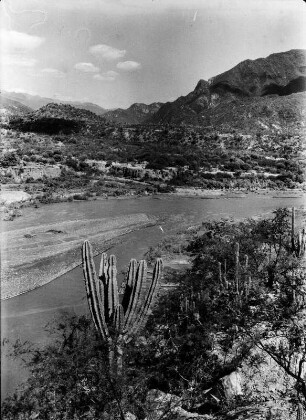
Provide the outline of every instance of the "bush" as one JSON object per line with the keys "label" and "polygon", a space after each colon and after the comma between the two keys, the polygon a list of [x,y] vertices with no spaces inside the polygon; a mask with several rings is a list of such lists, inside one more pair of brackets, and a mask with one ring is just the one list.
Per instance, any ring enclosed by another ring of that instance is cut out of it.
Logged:
{"label": "bush", "polygon": [[12,118],[10,121],[10,128],[13,129],[25,132],[31,132],[47,134],[52,135],[61,133],[65,135],[73,133],[79,132],[82,126],[80,122],[74,120],[70,120],[62,118],[58,118],[46,117],[41,118],[27,117],[22,118]]}
{"label": "bush", "polygon": [[16,153],[14,152],[6,152],[8,153],[4,153],[0,159],[0,166],[5,167],[13,166],[18,164],[19,162],[19,158],[18,158]]}

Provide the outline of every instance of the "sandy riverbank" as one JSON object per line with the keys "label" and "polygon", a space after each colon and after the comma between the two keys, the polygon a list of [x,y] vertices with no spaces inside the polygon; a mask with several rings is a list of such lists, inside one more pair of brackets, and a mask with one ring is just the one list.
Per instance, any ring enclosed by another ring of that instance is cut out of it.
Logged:
{"label": "sandy riverbank", "polygon": [[4,233],[1,238],[2,258],[2,265],[1,298],[6,299],[26,292],[48,283],[63,274],[81,264],[81,246],[85,239],[90,240],[97,254],[104,251],[120,241],[122,236],[132,231],[156,224],[155,219],[142,213],[126,216],[112,217],[100,219],[82,220],[45,224],[34,227],[19,229]]}
{"label": "sandy riverbank", "polygon": [[194,187],[177,187],[175,192],[171,193],[171,195],[189,198],[216,199],[221,198],[243,198],[250,194],[254,194],[267,195],[271,197],[282,198],[291,198],[300,197],[306,192],[302,189],[275,190],[269,189],[259,189],[251,191],[244,189],[235,189],[229,190],[217,189],[213,190],[209,189],[205,189]]}

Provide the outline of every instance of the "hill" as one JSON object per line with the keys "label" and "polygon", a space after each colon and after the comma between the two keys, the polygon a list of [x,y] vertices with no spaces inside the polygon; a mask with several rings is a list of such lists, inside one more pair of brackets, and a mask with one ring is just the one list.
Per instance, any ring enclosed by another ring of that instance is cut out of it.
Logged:
{"label": "hill", "polygon": [[89,133],[97,135],[101,129],[105,128],[106,121],[102,117],[97,115],[90,111],[83,109],[79,109],[67,104],[59,104],[51,103],[29,114],[13,118],[10,118],[9,127],[20,131],[41,133],[48,134],[56,134]]}
{"label": "hill", "polygon": [[[306,91],[306,50],[291,50],[286,52],[274,54],[267,57],[254,60],[246,60],[229,70],[206,81],[201,79],[194,90],[187,95],[179,98],[173,102],[166,103],[147,121],[152,124],[185,124],[198,125],[225,124],[235,122],[238,128],[246,128],[244,124],[254,119],[255,125],[265,124],[259,117],[263,115],[270,124],[283,124],[282,114],[290,114],[292,120],[299,120],[304,111],[304,105],[300,93]],[[241,119],[241,112],[248,117]],[[291,110],[297,110],[296,114]],[[282,108],[281,115],[278,113]]]}
{"label": "hill", "polygon": [[135,103],[127,109],[122,109],[120,108],[106,112],[104,115],[105,118],[110,121],[115,123],[126,124],[141,124],[151,117],[159,110],[163,103],[156,102],[148,105],[141,103]]}
{"label": "hill", "polygon": [[70,120],[93,121],[100,121],[100,117],[88,110],[77,108],[71,105],[65,104],[61,104],[49,103],[31,114],[32,118],[57,118]]}

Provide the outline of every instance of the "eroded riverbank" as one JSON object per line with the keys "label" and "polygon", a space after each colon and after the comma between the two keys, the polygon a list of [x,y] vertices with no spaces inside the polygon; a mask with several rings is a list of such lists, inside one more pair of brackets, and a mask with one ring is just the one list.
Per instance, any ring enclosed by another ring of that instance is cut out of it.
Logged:
{"label": "eroded riverbank", "polygon": [[207,200],[205,194],[198,196],[198,190],[194,190],[192,195],[177,196],[173,194],[118,200],[103,200],[49,204],[36,209],[32,208],[25,208],[23,216],[11,222],[2,222],[2,234],[1,238],[2,254],[2,299],[6,299],[34,289],[45,284],[69,271],[81,263],[81,256],[80,249],[84,240],[88,239],[92,242],[97,253],[101,252],[117,244],[128,233],[154,224],[158,221],[156,230],[161,222],[167,234],[170,228],[174,230],[200,223],[204,220],[226,218],[243,218],[263,215],[278,207],[303,207],[306,203],[306,194],[300,191],[285,191],[277,195],[273,192],[268,193],[236,193],[232,195],[214,195],[219,199]]}
{"label": "eroded riverbank", "polygon": [[74,220],[42,224],[35,226],[18,229],[4,233],[1,238],[2,246],[2,277],[1,298],[6,299],[30,291],[51,281],[81,264],[81,246],[85,239],[90,240],[94,247],[96,254],[103,252],[118,243],[121,237],[135,230],[154,225],[156,221],[154,217],[150,217],[145,214],[140,214],[85,220]]}

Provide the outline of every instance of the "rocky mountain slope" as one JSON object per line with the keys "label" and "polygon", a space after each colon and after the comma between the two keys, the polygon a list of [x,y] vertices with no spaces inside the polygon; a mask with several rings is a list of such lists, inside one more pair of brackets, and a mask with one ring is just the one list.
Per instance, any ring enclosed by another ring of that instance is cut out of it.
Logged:
{"label": "rocky mountain slope", "polygon": [[272,54],[266,58],[261,58],[254,60],[245,60],[233,68],[209,80],[210,88],[210,92],[220,95],[230,92],[237,95],[248,96],[262,96],[270,94],[286,95],[306,90],[306,50],[291,50],[286,52]]}
{"label": "rocky mountain slope", "polygon": [[[291,114],[292,118],[298,120],[305,111],[303,97],[298,93],[306,91],[306,50],[291,50],[286,52],[273,54],[267,57],[254,60],[245,60],[233,68],[207,81],[201,79],[194,90],[186,96],[182,96],[175,101],[164,104],[147,122],[154,124],[181,124],[204,125],[231,123],[233,118],[241,124],[245,122],[245,118],[241,119],[241,110],[248,120],[253,119],[259,126],[266,123],[257,119],[262,116],[272,124],[283,123],[282,118],[279,112],[282,107],[281,114]],[[299,103],[297,114],[293,115],[292,108],[296,109],[296,103]],[[287,98],[282,101],[283,96]]]}
{"label": "rocky mountain slope", "polygon": [[108,120],[116,123],[131,124],[139,124],[143,123],[152,116],[159,110],[162,105],[160,102],[156,102],[148,105],[141,103],[135,103],[127,109],[122,109],[120,108],[106,112],[103,116]]}
{"label": "rocky mountain slope", "polygon": [[75,107],[76,108],[84,109],[92,112],[98,115],[103,115],[107,110],[103,108],[96,104],[89,102],[67,101],[52,99],[53,98],[42,97],[38,95],[32,95],[27,93],[11,92],[7,92],[2,92],[3,97],[8,99],[17,101],[26,106],[34,110],[36,110],[50,103],[61,104],[67,104]]}

